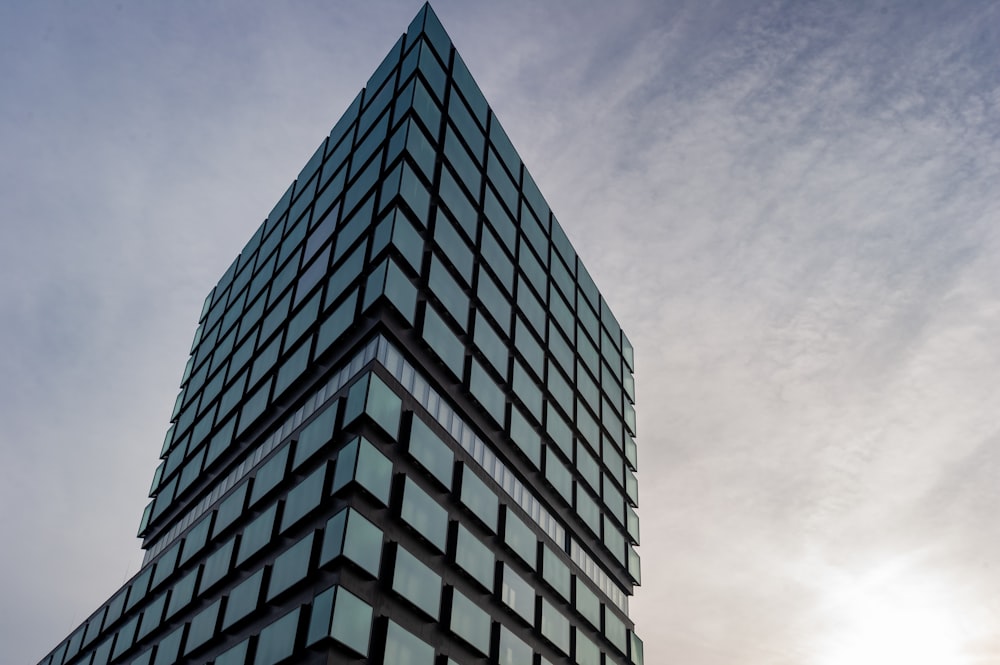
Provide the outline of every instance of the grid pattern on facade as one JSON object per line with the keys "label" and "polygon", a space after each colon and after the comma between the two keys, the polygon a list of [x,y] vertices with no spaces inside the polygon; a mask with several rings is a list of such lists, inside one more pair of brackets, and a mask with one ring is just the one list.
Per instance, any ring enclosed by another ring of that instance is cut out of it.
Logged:
{"label": "grid pattern on facade", "polygon": [[426,4],[206,299],[140,527],[146,553],[142,570],[41,662],[46,665],[327,662],[327,657],[376,663],[642,663],[642,646],[626,610],[639,574],[633,359],[628,341],[436,17]]}

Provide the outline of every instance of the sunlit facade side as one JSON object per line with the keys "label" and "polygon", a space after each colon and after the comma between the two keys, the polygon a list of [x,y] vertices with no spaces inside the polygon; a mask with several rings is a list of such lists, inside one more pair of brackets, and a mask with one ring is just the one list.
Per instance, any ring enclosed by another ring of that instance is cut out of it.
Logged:
{"label": "sunlit facade side", "polygon": [[628,600],[639,580],[633,350],[432,10],[424,7],[206,299],[139,531],[146,554],[141,570],[43,660],[39,665],[357,663],[642,665],[642,644],[628,615]]}

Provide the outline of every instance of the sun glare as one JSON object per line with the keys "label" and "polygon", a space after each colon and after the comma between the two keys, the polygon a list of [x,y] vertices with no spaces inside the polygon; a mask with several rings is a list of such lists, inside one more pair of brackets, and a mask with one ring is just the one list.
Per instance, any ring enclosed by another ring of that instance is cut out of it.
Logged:
{"label": "sun glare", "polygon": [[821,656],[820,665],[969,665],[962,653],[964,644],[961,627],[952,607],[941,596],[917,585],[906,585],[899,578],[887,583],[862,584],[845,593],[842,589],[833,608],[837,623]]}

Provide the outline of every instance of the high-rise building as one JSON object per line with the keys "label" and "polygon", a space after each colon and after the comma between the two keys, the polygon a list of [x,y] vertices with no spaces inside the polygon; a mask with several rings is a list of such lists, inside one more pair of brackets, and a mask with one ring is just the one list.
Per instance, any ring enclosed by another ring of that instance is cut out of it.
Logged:
{"label": "high-rise building", "polygon": [[40,665],[358,663],[397,665],[503,664],[642,665],[642,645],[628,616],[628,599],[639,579],[635,428],[632,348],[432,10],[425,5],[206,299],[139,531],[146,557],[141,570],[43,660]]}

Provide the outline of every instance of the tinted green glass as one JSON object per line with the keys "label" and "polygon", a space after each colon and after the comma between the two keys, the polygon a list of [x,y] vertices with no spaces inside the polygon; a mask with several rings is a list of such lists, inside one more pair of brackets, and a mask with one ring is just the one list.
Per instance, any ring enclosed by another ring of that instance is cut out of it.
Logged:
{"label": "tinted green glass", "polygon": [[230,592],[222,625],[222,631],[228,628],[257,609],[260,599],[264,570],[261,569],[239,584]]}
{"label": "tinted green glass", "polygon": [[575,658],[578,665],[600,665],[600,652],[596,644],[586,636],[578,629],[575,629]]}
{"label": "tinted green glass", "polygon": [[567,502],[571,502],[572,496],[572,475],[568,468],[554,452],[552,447],[546,447],[545,452],[545,478],[560,494]]}
{"label": "tinted green glass", "polygon": [[249,637],[241,642],[220,654],[214,661],[214,665],[246,665],[246,659],[249,642]]}
{"label": "tinted green glass", "polygon": [[220,610],[222,599],[220,598],[200,612],[192,619],[185,649],[185,655],[190,654],[199,647],[204,644],[214,636]]}
{"label": "tinted green glass", "polygon": [[290,447],[286,444],[272,455],[270,459],[261,466],[254,477],[252,490],[249,504],[251,507],[278,485],[285,478]]}
{"label": "tinted green glass", "polygon": [[341,587],[337,589],[329,635],[345,646],[362,655],[367,656],[370,639],[372,616],[372,608],[361,599]]}
{"label": "tinted green glass", "polygon": [[457,534],[455,558],[456,565],[467,573],[486,590],[492,591],[494,584],[494,569],[495,559],[492,551],[463,526],[459,523]]}
{"label": "tinted green glass", "polygon": [[166,614],[166,618],[170,618],[180,610],[187,606],[193,597],[196,586],[198,575],[200,571],[200,565],[176,582],[173,588]]}
{"label": "tinted green glass", "polygon": [[179,655],[181,641],[183,637],[185,626],[181,626],[169,634],[160,641],[156,652],[156,656],[153,665],[173,665],[176,661]]}
{"label": "tinted green glass", "polygon": [[512,570],[508,564],[503,564],[501,578],[501,601],[515,612],[519,617],[529,624],[534,624],[535,599],[535,589],[519,575]]}
{"label": "tinted green glass", "polygon": [[604,636],[622,653],[627,653],[627,632],[624,622],[611,610],[606,605],[604,608]]}
{"label": "tinted green glass", "polygon": [[430,496],[410,479],[406,477],[400,517],[421,536],[425,538],[440,551],[444,551],[447,537],[448,517],[447,512]]}
{"label": "tinted green glass", "polygon": [[533,651],[530,646],[501,624],[500,629],[498,660],[499,665],[524,665],[532,662]]}
{"label": "tinted green glass", "polygon": [[179,558],[179,565],[183,565],[202,549],[206,544],[211,524],[212,513],[209,513],[198,522],[186,535],[184,539],[182,552]]}
{"label": "tinted green glass", "polygon": [[305,578],[310,568],[311,558],[314,536],[314,531],[309,534],[287,549],[275,559],[268,588],[267,598],[269,602]]}
{"label": "tinted green glass", "polygon": [[203,594],[223,578],[229,571],[229,567],[232,560],[235,543],[235,537],[230,539],[206,559],[205,565],[201,581],[199,587],[199,594]]}
{"label": "tinted green glass", "polygon": [[566,600],[570,600],[571,578],[569,567],[556,553],[550,546],[543,546],[542,565],[542,571],[543,579]]}
{"label": "tinted green glass", "polygon": [[470,466],[464,466],[462,472],[462,484],[460,498],[461,502],[469,509],[474,516],[485,524],[491,531],[496,532],[498,515],[499,502],[495,493],[475,473]]}
{"label": "tinted green glass", "polygon": [[551,604],[547,600],[543,598],[541,612],[541,623],[540,628],[543,636],[564,653],[568,654],[570,647],[569,643],[570,637],[570,625],[568,619]]}
{"label": "tinted green glass", "polygon": [[510,437],[517,446],[536,468],[540,468],[542,447],[541,438],[525,416],[521,413],[520,408],[511,408]]}
{"label": "tinted green glass", "polygon": [[281,534],[314,509],[318,507],[323,497],[323,491],[326,475],[327,465],[323,464],[288,492],[285,502],[280,529]]}
{"label": "tinted green glass", "polygon": [[487,654],[489,650],[491,623],[490,616],[475,603],[457,590],[453,590],[450,622],[449,627],[452,632],[483,654]]}
{"label": "tinted green glass", "polygon": [[504,394],[497,384],[483,368],[477,359],[473,357],[471,364],[469,387],[473,395],[486,410],[489,415],[500,425],[504,425],[506,400]]}
{"label": "tinted green glass", "polygon": [[373,576],[377,576],[380,565],[383,539],[381,530],[354,509],[345,509],[328,519],[321,550],[320,565],[325,565],[343,555]]}
{"label": "tinted green glass", "polygon": [[533,569],[536,567],[537,538],[532,530],[508,507],[505,513],[504,538],[504,544],[508,547]]}
{"label": "tinted green glass", "polygon": [[342,449],[337,459],[331,493],[336,493],[352,482],[356,482],[384,504],[388,504],[392,472],[392,462],[363,437],[358,437]]}
{"label": "tinted green glass", "polygon": [[143,612],[141,622],[137,634],[137,639],[141,639],[150,633],[151,631],[159,626],[162,619],[167,597],[166,594],[161,594],[147,605]]}
{"label": "tinted green glass", "polygon": [[464,368],[464,347],[433,306],[428,304],[425,313],[422,335],[431,348],[457,378],[462,378]]}
{"label": "tinted green glass", "polygon": [[262,630],[258,638],[254,665],[274,665],[292,655],[293,651],[299,618],[301,608],[296,608]]}
{"label": "tinted green glass", "polygon": [[244,529],[239,548],[236,565],[240,565],[271,542],[274,532],[277,509],[277,503],[271,505]]}
{"label": "tinted green glass", "polygon": [[243,482],[220,504],[217,514],[213,531],[213,538],[217,536],[243,514],[247,494],[248,482]]}
{"label": "tinted green glass", "polygon": [[390,619],[386,639],[384,664],[392,663],[412,665],[434,665],[434,649],[429,645],[398,625]]}
{"label": "tinted green glass", "polygon": [[440,576],[401,546],[398,545],[392,583],[392,589],[410,602],[419,609],[436,620],[439,615],[440,600],[442,584]]}
{"label": "tinted green glass", "polygon": [[323,409],[299,434],[293,461],[293,470],[297,468],[331,440],[337,415],[340,400],[335,400]]}
{"label": "tinted green glass", "polygon": [[450,490],[454,463],[454,454],[449,446],[442,441],[422,420],[413,417],[408,446],[408,453],[443,485]]}
{"label": "tinted green glass", "polygon": [[597,595],[581,578],[577,577],[575,581],[575,600],[574,604],[575,608],[590,624],[596,628],[600,628],[600,613],[601,609],[599,600]]}

